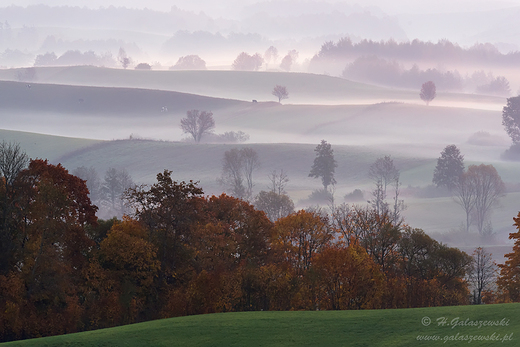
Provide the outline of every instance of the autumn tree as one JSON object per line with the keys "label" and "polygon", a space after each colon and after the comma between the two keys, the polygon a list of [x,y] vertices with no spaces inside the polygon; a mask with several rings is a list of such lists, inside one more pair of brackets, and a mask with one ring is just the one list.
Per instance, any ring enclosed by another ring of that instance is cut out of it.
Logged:
{"label": "autumn tree", "polygon": [[314,257],[325,247],[330,243],[333,237],[333,231],[329,228],[327,219],[318,213],[301,210],[284,218],[277,220],[275,224],[275,238],[273,248],[281,254],[283,259],[296,269],[300,275],[311,267]]}
{"label": "autumn tree", "polygon": [[82,273],[88,267],[89,251],[93,245],[86,232],[86,226],[96,223],[96,207],[91,204],[85,182],[70,174],[60,165],[52,165],[42,160],[32,160],[27,168],[19,173],[15,183],[24,191],[18,202],[20,223],[17,227],[17,267],[12,269],[10,277],[22,285],[24,289],[23,302],[13,303],[9,310],[19,310],[24,323],[17,334],[21,337],[32,337],[73,332],[79,330],[82,310],[80,304]]}
{"label": "autumn tree", "polygon": [[472,262],[469,274],[469,280],[473,288],[473,304],[482,304],[482,296],[483,292],[490,289],[490,286],[495,282],[496,265],[492,258],[491,253],[486,252],[484,248],[479,247],[474,250],[472,257]]}
{"label": "autumn tree", "polygon": [[257,53],[252,56],[242,51],[233,62],[232,67],[234,70],[245,71],[256,71],[260,69],[264,62],[264,60],[261,55]]}
{"label": "autumn tree", "polygon": [[294,212],[294,203],[287,194],[279,194],[273,191],[261,191],[255,198],[254,206],[258,209],[265,212],[266,216],[273,222],[281,218],[285,217]]}
{"label": "autumn tree", "polygon": [[509,234],[509,239],[514,240],[514,245],[511,253],[504,254],[506,260],[504,264],[497,264],[500,269],[500,274],[497,280],[497,284],[499,288],[506,296],[506,301],[519,302],[520,300],[520,211],[515,219],[513,218],[514,222],[513,226],[518,230]]}
{"label": "autumn tree", "polygon": [[129,189],[125,194],[125,198],[133,209],[135,218],[146,226],[150,233],[150,239],[157,249],[157,256],[161,264],[159,279],[163,284],[172,284],[182,281],[181,270],[186,267],[190,256],[187,248],[192,239],[191,224],[197,223],[203,191],[192,181],[187,183],[174,181],[171,176],[171,171],[166,170],[157,175],[157,182],[150,186],[139,186]]}
{"label": "autumn tree", "polygon": [[337,182],[334,177],[335,168],[338,166],[334,158],[333,150],[330,144],[323,139],[320,144],[315,148],[316,157],[310,171],[309,176],[315,178],[321,177],[325,191],[329,185],[333,185]]}
{"label": "autumn tree", "polygon": [[279,100],[279,102],[284,99],[288,99],[289,97],[289,92],[288,92],[286,87],[285,86],[277,85],[273,88],[272,95],[276,96]]}
{"label": "autumn tree", "polygon": [[347,247],[336,245],[327,247],[318,254],[315,259],[313,269],[318,274],[320,289],[325,294],[319,309],[345,310],[350,309],[362,309],[379,308],[380,302],[384,288],[384,277],[379,268],[363,248],[355,243]]}
{"label": "autumn tree", "polygon": [[434,83],[435,82],[429,81],[422,85],[420,93],[420,98],[427,103],[425,104],[428,105],[436,96],[436,87]]}
{"label": "autumn tree", "polygon": [[187,114],[186,118],[181,119],[181,128],[183,132],[191,135],[196,142],[200,142],[203,135],[211,133],[215,127],[215,123],[212,112],[208,112],[204,111],[200,112],[199,110],[189,110]]}
{"label": "autumn tree", "polygon": [[502,125],[504,126],[507,133],[510,137],[515,145],[520,144],[520,96],[516,96],[507,99],[507,105],[503,107],[502,118]]}
{"label": "autumn tree", "polygon": [[438,187],[444,187],[451,191],[455,189],[461,176],[464,172],[464,156],[460,154],[460,150],[454,145],[448,145],[443,150],[437,161],[433,176],[433,183]]}

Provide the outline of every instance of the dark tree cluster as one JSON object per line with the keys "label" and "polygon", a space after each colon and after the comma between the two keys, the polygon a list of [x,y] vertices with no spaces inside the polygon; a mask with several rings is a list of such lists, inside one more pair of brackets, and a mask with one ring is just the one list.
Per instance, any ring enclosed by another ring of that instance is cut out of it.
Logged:
{"label": "dark tree cluster", "polygon": [[517,51],[506,54],[501,54],[496,47],[490,44],[477,44],[468,48],[464,48],[447,40],[441,40],[436,43],[421,41],[417,39],[407,42],[397,42],[393,40],[383,41],[374,41],[366,39],[354,44],[350,38],[342,38],[336,43],[329,41],[323,44],[319,53],[313,57],[311,64],[317,63],[321,61],[336,60],[350,61],[362,56],[376,56],[387,59],[416,62],[418,61],[435,62],[443,62],[447,64],[473,64],[502,65],[517,66],[520,61],[520,52]]}
{"label": "dark tree cluster", "polygon": [[58,57],[54,52],[50,52],[43,54],[37,55],[33,66],[67,66],[88,65],[106,67],[116,66],[116,63],[111,54],[97,55],[95,52],[91,51],[82,52],[78,50],[69,50]]}
{"label": "dark tree cluster", "polygon": [[[155,184],[136,186],[126,191],[125,198],[134,213],[119,220],[97,221],[85,181],[68,173],[63,167],[40,160],[31,160],[26,168],[27,158],[17,147],[5,147],[1,158],[13,158],[2,169],[0,235],[3,247],[0,260],[0,336],[3,341],[76,332],[169,317],[209,313],[260,310],[317,310],[393,308],[465,304],[470,294],[464,278],[469,269],[470,257],[458,250],[438,243],[419,230],[394,224],[389,214],[377,212],[371,208],[340,206],[330,217],[318,211],[279,211],[271,216],[274,221],[245,201],[225,195],[207,197],[195,182],[175,182],[169,170],[159,173]],[[271,192],[283,197],[287,177],[283,172],[273,174]]]}

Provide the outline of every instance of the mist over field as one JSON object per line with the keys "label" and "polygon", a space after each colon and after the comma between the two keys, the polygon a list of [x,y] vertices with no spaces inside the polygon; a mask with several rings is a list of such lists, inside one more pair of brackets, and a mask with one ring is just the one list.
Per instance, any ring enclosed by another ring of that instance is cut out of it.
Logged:
{"label": "mist over field", "polygon": [[[373,183],[368,177],[369,166],[378,158],[390,154],[400,169],[406,221],[447,243],[469,248],[487,243],[498,261],[511,248],[507,237],[518,208],[520,163],[503,159],[512,143],[502,124],[502,107],[520,91],[520,30],[517,19],[520,12],[520,1],[438,1],[434,2],[330,1],[136,1],[44,1],[21,0],[0,3],[0,115],[3,139],[20,142],[30,155],[62,163],[70,171],[82,166],[95,168],[101,177],[110,166],[127,170],[136,182],[150,184],[163,169],[171,169],[177,180],[198,180],[207,194],[219,194],[226,189],[215,179],[221,176],[223,154],[231,148],[251,147],[258,152],[261,164],[255,175],[254,193],[266,190],[273,170],[285,169],[290,179],[286,190],[299,209],[319,204],[327,208],[327,202],[314,201],[308,197],[321,187],[319,180],[308,177],[316,146],[323,138],[333,145],[338,163],[334,200],[338,203],[351,202],[344,198],[357,189],[365,192],[360,204],[371,198]],[[475,230],[471,242],[459,236],[465,213],[451,195],[432,193],[433,170],[442,149],[454,143],[464,156],[466,166],[483,163],[495,165],[509,191],[490,217],[495,237],[482,241]],[[197,145],[181,130],[180,123],[189,110],[211,111],[216,124],[213,137],[207,136]],[[436,97],[427,105],[418,97],[422,84],[431,80],[437,85]],[[276,85],[287,87],[288,98],[280,100],[271,93]],[[247,141],[230,141],[223,135],[240,133],[247,136]],[[250,64],[239,64],[240,53],[247,53]]]}

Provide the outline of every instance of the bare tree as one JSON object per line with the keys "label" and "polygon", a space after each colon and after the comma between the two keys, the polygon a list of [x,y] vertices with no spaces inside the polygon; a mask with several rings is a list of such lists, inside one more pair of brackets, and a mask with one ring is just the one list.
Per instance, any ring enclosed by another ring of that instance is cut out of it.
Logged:
{"label": "bare tree", "polygon": [[204,111],[200,112],[199,110],[191,110],[186,112],[188,117],[181,119],[181,127],[184,133],[188,133],[192,135],[193,139],[197,142],[200,142],[201,138],[205,134],[211,133],[215,127],[215,123],[212,112],[208,112]]}
{"label": "bare tree", "polygon": [[241,149],[240,152],[242,158],[243,168],[244,175],[246,179],[247,187],[246,195],[248,199],[252,197],[253,187],[253,172],[260,167],[260,163],[259,158],[257,152],[251,148],[247,147]]}
{"label": "bare tree", "polygon": [[290,181],[287,175],[284,171],[285,170],[281,169],[279,174],[275,169],[270,175],[268,175],[271,184],[269,187],[271,191],[276,193],[280,195],[285,194],[286,194],[285,188],[286,184]]}
{"label": "bare tree", "polygon": [[493,208],[498,202],[500,197],[504,195],[505,191],[505,186],[500,176],[495,168],[491,165],[482,165],[471,165],[465,173],[461,177],[456,187],[456,201],[462,206],[466,213],[466,230],[469,231],[469,227],[471,223],[471,217],[474,216],[479,234],[484,234],[485,230],[485,224],[489,217]]}
{"label": "bare tree", "polygon": [[468,168],[468,173],[472,178],[471,180],[475,187],[475,210],[477,226],[479,233],[483,234],[485,230],[485,223],[488,219],[494,206],[498,205],[499,198],[503,196],[505,192],[505,186],[500,176],[495,168],[491,165],[486,165],[482,164],[478,166],[473,165]]}
{"label": "bare tree", "polygon": [[228,187],[230,194],[238,198],[244,198],[246,194],[246,190],[243,183],[242,168],[242,157],[239,149],[235,148],[229,150],[224,153],[222,172],[222,176],[219,180],[219,183],[227,187]]}
{"label": "bare tree", "polygon": [[466,232],[469,232],[469,228],[471,223],[471,214],[474,208],[475,204],[475,187],[473,183],[472,184],[472,179],[467,173],[463,173],[460,177],[455,186],[455,197],[456,201],[464,210],[466,214]]}
{"label": "bare tree", "polygon": [[288,195],[284,194],[279,194],[273,191],[261,191],[255,198],[254,206],[259,210],[264,211],[267,217],[273,222],[281,218],[285,217],[294,212],[294,204]]}
{"label": "bare tree", "polygon": [[[393,159],[389,156],[385,156],[376,160],[370,167],[368,176],[373,180],[376,186],[372,194],[374,199],[369,202],[372,204],[372,208],[379,214],[387,213],[391,217],[394,224],[399,225],[402,221],[401,212],[406,209],[404,201],[399,199],[400,191],[400,173],[393,163]],[[390,208],[390,204],[386,201],[388,185],[392,185],[394,188],[393,202]]]}
{"label": "bare tree", "polygon": [[2,141],[0,144],[0,174],[3,179],[0,199],[0,275],[5,275],[9,271],[13,254],[16,250],[15,234],[13,226],[16,222],[16,218],[14,212],[18,203],[19,203],[14,183],[20,172],[25,169],[29,161],[28,157],[25,152],[21,149],[19,144],[10,142]]}
{"label": "bare tree", "polygon": [[125,169],[119,170],[110,167],[106,172],[102,188],[104,195],[103,197],[108,206],[110,212],[120,217],[125,213],[124,196],[125,191],[131,188],[135,185],[130,175]]}
{"label": "bare tree", "polygon": [[83,166],[76,168],[72,173],[76,176],[86,181],[87,187],[89,191],[89,197],[93,203],[97,204],[101,201],[102,197],[102,191],[101,182],[98,174],[95,168],[92,166],[88,168]]}
{"label": "bare tree", "polygon": [[289,93],[286,87],[285,86],[277,85],[273,88],[272,95],[278,97],[280,103],[282,99],[288,99],[289,97]]}
{"label": "bare tree", "polygon": [[382,185],[385,195],[386,195],[387,186],[394,183],[396,179],[398,179],[400,174],[398,169],[395,166],[393,160],[390,155],[385,157],[379,158],[370,166],[369,171],[369,178],[376,182],[381,181]]}
{"label": "bare tree", "polygon": [[420,98],[427,103],[425,104],[429,106],[429,102],[431,102],[436,96],[436,87],[434,83],[435,82],[429,81],[425,83],[422,86],[420,93]]}
{"label": "bare tree", "polygon": [[482,304],[482,292],[489,288],[494,283],[496,275],[497,267],[496,263],[492,259],[491,253],[487,253],[482,247],[477,247],[472,254],[472,264],[469,275],[469,281],[472,285],[473,289],[473,304]]}
{"label": "bare tree", "polygon": [[22,170],[28,165],[29,159],[25,152],[21,148],[19,144],[17,143],[3,141],[0,144],[0,172],[1,176],[5,179],[4,184],[7,192],[7,187],[12,185],[18,174]]}
{"label": "bare tree", "polygon": [[[221,177],[218,180],[220,184],[227,187],[231,195],[243,199],[249,199],[252,197],[253,183],[253,173],[260,165],[258,154],[251,148],[244,148],[240,149],[234,148],[224,153],[222,173]],[[244,186],[244,178],[246,184]]]}

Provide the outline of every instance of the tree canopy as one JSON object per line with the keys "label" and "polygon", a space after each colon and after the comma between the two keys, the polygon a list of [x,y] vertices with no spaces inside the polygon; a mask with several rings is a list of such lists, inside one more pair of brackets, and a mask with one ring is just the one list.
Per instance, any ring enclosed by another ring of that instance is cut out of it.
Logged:
{"label": "tree canopy", "polygon": [[520,144],[520,96],[516,96],[507,99],[507,105],[503,107],[502,118],[502,123],[507,133],[512,140],[514,144]]}
{"label": "tree canopy", "polygon": [[328,186],[336,183],[334,176],[335,169],[337,166],[331,145],[324,140],[322,140],[320,144],[315,148],[316,157],[309,173],[309,177],[317,178],[321,177],[324,188],[327,189]]}
{"label": "tree canopy", "polygon": [[459,149],[454,145],[448,145],[443,150],[437,161],[433,176],[433,183],[438,187],[445,187],[451,191],[456,187],[461,176],[464,172],[464,156],[461,154]]}

